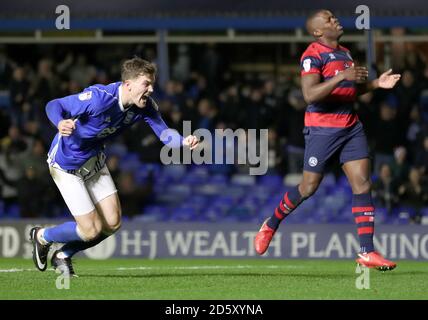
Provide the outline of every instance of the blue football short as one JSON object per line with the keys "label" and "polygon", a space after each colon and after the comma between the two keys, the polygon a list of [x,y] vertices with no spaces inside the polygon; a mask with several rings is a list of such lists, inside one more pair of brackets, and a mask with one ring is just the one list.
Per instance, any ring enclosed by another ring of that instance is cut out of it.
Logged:
{"label": "blue football short", "polygon": [[361,124],[360,125],[356,125],[347,133],[343,135],[319,135],[311,134],[310,129],[305,128],[304,133],[305,141],[304,170],[317,173],[323,173],[326,166],[333,157],[338,154],[341,164],[354,160],[369,158],[367,139]]}

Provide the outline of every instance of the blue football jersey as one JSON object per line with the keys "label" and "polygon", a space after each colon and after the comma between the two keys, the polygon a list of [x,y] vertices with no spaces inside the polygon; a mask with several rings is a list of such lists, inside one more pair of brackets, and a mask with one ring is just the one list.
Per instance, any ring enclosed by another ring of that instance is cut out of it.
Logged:
{"label": "blue football jersey", "polygon": [[[133,105],[125,109],[121,102],[122,81],[105,85],[94,85],[87,88],[81,93],[50,101],[46,107],[48,118],[57,127],[59,122],[64,119],[74,119],[76,127],[72,134],[68,137],[57,134],[53,140],[48,154],[50,163],[56,163],[63,169],[71,170],[80,168],[87,160],[96,155],[103,149],[105,142],[120,134],[125,129],[142,119],[149,124],[159,139],[163,130],[170,130],[161,117],[156,103],[152,98],[148,99],[144,108],[139,108]],[[177,132],[168,133],[169,141],[162,141],[172,147],[178,147],[182,145],[183,138]]]}

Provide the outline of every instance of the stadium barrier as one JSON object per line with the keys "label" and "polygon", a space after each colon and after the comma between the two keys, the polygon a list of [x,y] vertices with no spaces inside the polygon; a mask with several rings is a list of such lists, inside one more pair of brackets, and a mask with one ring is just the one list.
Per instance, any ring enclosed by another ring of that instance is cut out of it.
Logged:
{"label": "stadium barrier", "polygon": [[[252,224],[240,223],[160,223],[124,222],[118,232],[97,246],[80,254],[92,259],[105,259],[113,257],[140,258],[154,259],[159,258],[252,258],[263,259],[267,258],[282,259],[350,259],[354,258],[359,249],[358,240],[354,225],[316,224],[307,225],[301,224],[283,224],[275,236],[267,253],[261,257],[256,254],[252,242],[259,226]],[[375,248],[390,259],[428,260],[428,227],[418,225],[381,225],[376,227]],[[63,221],[42,220],[38,221],[19,220],[21,221],[2,221],[0,228],[0,257],[16,257],[31,258],[32,247],[28,239],[29,230],[36,225],[53,225]]]}

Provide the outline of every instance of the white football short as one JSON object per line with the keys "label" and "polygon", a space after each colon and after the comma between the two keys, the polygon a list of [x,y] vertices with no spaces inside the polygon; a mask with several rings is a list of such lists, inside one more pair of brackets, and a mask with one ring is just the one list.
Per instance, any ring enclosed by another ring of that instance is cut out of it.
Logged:
{"label": "white football short", "polygon": [[49,165],[50,173],[62,196],[66,204],[73,216],[78,216],[87,214],[94,210],[97,203],[118,191],[117,190],[105,162],[105,157],[103,153],[90,159],[78,170],[65,170],[55,163]]}

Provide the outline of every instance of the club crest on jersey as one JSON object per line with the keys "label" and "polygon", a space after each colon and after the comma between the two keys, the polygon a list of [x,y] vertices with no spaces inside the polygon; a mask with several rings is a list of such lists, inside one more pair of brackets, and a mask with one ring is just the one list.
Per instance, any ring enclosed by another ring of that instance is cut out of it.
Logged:
{"label": "club crest on jersey", "polygon": [[309,71],[311,68],[311,61],[308,57],[308,59],[305,59],[303,62],[303,67],[305,71],[305,72],[309,72]]}
{"label": "club crest on jersey", "polygon": [[329,54],[330,59],[336,59],[335,55],[332,53]]}
{"label": "club crest on jersey", "polygon": [[86,91],[88,92],[84,92],[78,95],[78,99],[82,101],[88,100],[91,99],[92,95],[92,91]]}
{"label": "club crest on jersey", "polygon": [[308,161],[309,166],[314,167],[318,164],[318,159],[315,157],[310,157]]}

